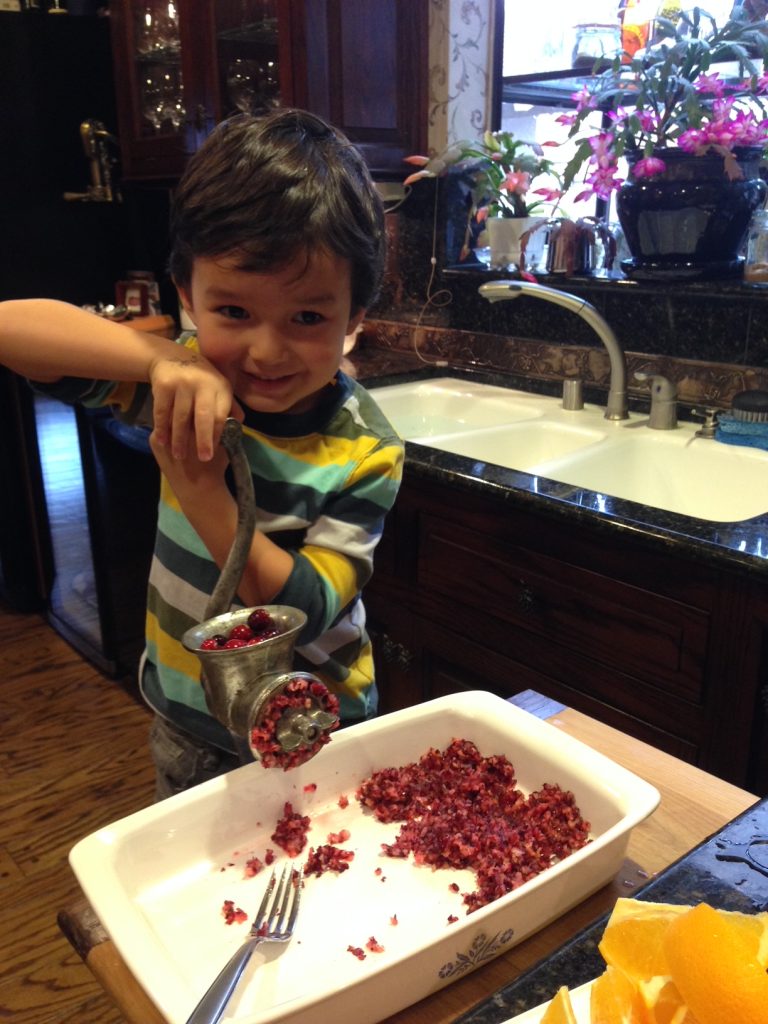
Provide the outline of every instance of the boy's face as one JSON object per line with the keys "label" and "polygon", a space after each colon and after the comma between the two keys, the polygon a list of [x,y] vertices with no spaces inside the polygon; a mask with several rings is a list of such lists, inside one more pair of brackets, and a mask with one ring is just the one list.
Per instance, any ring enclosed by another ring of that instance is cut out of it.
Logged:
{"label": "boy's face", "polygon": [[341,362],[344,337],[354,331],[366,311],[360,310],[351,316],[350,264],[342,258],[319,250],[308,257],[303,253],[283,269],[270,273],[253,273],[238,269],[236,256],[196,258],[189,288],[178,288],[182,303],[196,326],[200,351],[229,381],[238,400],[253,411],[269,413],[303,413],[314,407],[323,388],[332,380]]}

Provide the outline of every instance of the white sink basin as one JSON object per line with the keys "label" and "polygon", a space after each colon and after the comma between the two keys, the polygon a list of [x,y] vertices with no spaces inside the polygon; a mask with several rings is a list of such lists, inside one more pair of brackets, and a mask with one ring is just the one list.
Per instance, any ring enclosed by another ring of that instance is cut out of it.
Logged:
{"label": "white sink basin", "polygon": [[463,432],[467,430],[505,425],[541,416],[551,400],[523,392],[447,378],[389,386],[372,391],[385,414],[403,438],[428,443],[425,439]]}
{"label": "white sink basin", "polygon": [[560,399],[446,377],[372,389],[379,406],[404,439],[470,458],[476,462],[485,462],[678,514],[718,522],[739,522],[768,512],[768,452],[695,437],[696,425],[682,423],[672,431],[650,430],[646,417],[633,413],[627,421],[605,421],[602,408],[586,405],[582,411],[564,411]]}
{"label": "white sink basin", "polygon": [[424,444],[472,459],[519,470],[530,471],[543,463],[559,459],[590,448],[608,437],[605,431],[592,428],[551,421],[542,417],[513,425],[485,430],[467,430],[462,433],[412,439]]}
{"label": "white sink basin", "polygon": [[618,433],[602,449],[582,453],[549,467],[545,474],[556,480],[593,491],[638,502],[651,507],[716,522],[738,522],[768,512],[768,452],[694,437],[696,426],[682,423],[675,431],[627,430]]}

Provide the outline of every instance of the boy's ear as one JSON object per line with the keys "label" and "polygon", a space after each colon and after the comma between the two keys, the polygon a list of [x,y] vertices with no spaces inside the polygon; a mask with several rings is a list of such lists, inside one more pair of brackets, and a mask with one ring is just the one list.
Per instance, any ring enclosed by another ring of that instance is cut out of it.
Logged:
{"label": "boy's ear", "polygon": [[357,328],[362,322],[367,311],[366,309],[361,307],[353,313],[348,323],[345,334],[347,336],[353,334]]}
{"label": "boy's ear", "polygon": [[174,278],[174,284],[182,307],[189,317],[194,321],[195,319],[192,308],[192,305],[189,292],[184,286],[181,286]]}

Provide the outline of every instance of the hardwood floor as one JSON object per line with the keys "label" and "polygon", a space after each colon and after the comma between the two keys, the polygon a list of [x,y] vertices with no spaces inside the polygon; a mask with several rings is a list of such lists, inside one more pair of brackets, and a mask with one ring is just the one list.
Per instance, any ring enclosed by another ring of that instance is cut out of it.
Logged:
{"label": "hardwood floor", "polygon": [[0,605],[0,956],[0,1019],[24,1024],[120,1024],[122,1018],[57,927],[57,911],[71,902],[78,889],[67,860],[68,851],[83,836],[152,802],[154,781],[146,737],[151,715],[129,689],[103,675],[80,656],[40,616],[20,614]]}

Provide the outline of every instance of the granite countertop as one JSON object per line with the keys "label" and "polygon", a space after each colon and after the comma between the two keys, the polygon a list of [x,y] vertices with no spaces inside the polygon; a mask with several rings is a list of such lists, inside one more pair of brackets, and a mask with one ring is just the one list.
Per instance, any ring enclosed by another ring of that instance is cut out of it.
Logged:
{"label": "granite countertop", "polygon": [[[721,909],[751,913],[768,910],[768,801],[763,799],[646,884],[631,893],[633,899],[686,905],[706,902]],[[606,967],[597,948],[609,915],[605,915],[594,922],[548,957],[457,1020],[454,1024],[499,1024],[552,998],[561,984],[573,989],[599,976]]]}
{"label": "granite countertop", "polygon": [[[436,449],[406,442],[406,471],[492,496],[498,500],[534,509],[541,514],[613,533],[631,531],[634,538],[667,548],[670,552],[765,579],[768,573],[768,514],[737,523],[718,523],[672,513],[517,471],[482,463]],[[497,373],[477,372],[463,368],[427,366],[414,355],[406,352],[366,345],[354,350],[349,357],[356,377],[367,386],[382,386],[413,379],[448,375],[544,393],[554,393],[547,383]],[[604,405],[604,397],[591,398],[587,391],[586,399]]]}

